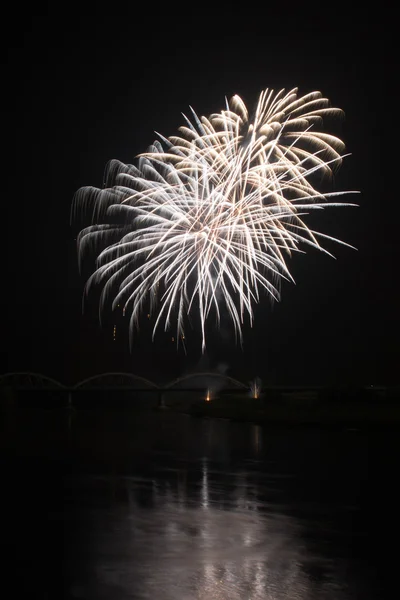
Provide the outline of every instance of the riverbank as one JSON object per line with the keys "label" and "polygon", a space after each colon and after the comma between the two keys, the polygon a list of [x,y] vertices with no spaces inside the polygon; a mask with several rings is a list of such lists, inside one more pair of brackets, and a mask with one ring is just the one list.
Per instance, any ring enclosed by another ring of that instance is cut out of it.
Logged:
{"label": "riverbank", "polygon": [[145,399],[131,399],[121,404],[118,396],[110,395],[107,401],[96,403],[94,396],[90,404],[78,401],[75,406],[50,408],[34,405],[13,405],[3,406],[1,418],[3,443],[7,440],[13,444],[19,439],[24,445],[28,439],[35,438],[35,445],[43,443],[57,445],[74,436],[74,431],[80,423],[86,423],[90,428],[98,426],[102,430],[115,422],[117,429],[129,429],[128,425],[133,423],[148,415],[159,413],[164,415],[170,423],[180,415],[185,415],[194,419],[222,419],[234,422],[258,425],[268,428],[329,428],[341,430],[346,429],[400,429],[400,401],[396,398],[384,398],[362,399],[351,397],[345,400],[325,399],[310,394],[281,397],[277,399],[264,397],[257,399],[242,395],[222,395],[218,397],[191,399],[188,395],[180,394],[174,398],[171,394],[163,406],[157,406],[156,401],[149,402]]}
{"label": "riverbank", "polygon": [[340,403],[328,402],[267,402],[251,400],[247,403],[243,402],[221,402],[216,400],[208,402],[204,401],[194,403],[188,408],[176,406],[168,409],[177,412],[182,412],[198,418],[221,418],[241,422],[248,422],[265,426],[276,426],[280,425],[293,426],[372,427],[400,427],[400,402],[361,403],[357,402]]}

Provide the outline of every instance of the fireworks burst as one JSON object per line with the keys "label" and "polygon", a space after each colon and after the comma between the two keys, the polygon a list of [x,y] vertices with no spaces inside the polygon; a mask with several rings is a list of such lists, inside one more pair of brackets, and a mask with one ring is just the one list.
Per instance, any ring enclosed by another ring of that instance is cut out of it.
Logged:
{"label": "fireworks burst", "polygon": [[105,189],[83,188],[75,194],[72,213],[75,219],[78,210],[90,211],[93,224],[80,232],[78,239],[79,258],[81,263],[88,249],[95,250],[97,257],[96,270],[88,280],[87,291],[94,282],[102,286],[100,311],[111,297],[113,310],[120,306],[130,313],[130,332],[138,327],[142,311],[154,317],[153,336],[161,323],[166,331],[175,323],[177,343],[184,338],[184,328],[189,317],[199,315],[203,349],[206,341],[206,322],[213,313],[218,325],[222,311],[230,317],[238,339],[242,341],[242,327],[246,314],[253,325],[253,308],[263,290],[273,299],[279,300],[280,279],[292,279],[285,260],[303,244],[331,254],[320,245],[320,238],[348,244],[311,230],[303,220],[304,215],[314,210],[351,204],[336,201],[336,197],[353,192],[320,193],[315,187],[317,175],[330,176],[343,159],[344,145],[339,138],[318,130],[323,118],[342,114],[341,110],[332,107],[319,91],[299,97],[295,88],[289,92],[266,90],[261,93],[254,114],[250,115],[241,98],[234,96],[220,113],[199,118],[192,109],[192,121],[184,116],[186,123],[180,130],[180,135],[166,138],[161,135],[147,151],[139,156],[137,166],[123,164],[114,160],[107,165]]}

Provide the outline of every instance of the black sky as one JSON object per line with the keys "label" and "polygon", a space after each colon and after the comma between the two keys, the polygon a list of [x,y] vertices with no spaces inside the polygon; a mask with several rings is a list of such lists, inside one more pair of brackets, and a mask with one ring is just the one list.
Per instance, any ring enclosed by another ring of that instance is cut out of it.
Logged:
{"label": "black sky", "polygon": [[397,117],[392,98],[397,76],[388,16],[328,7],[316,10],[303,5],[293,14],[286,8],[227,7],[219,9],[199,4],[161,10],[154,5],[138,7],[133,3],[109,3],[106,11],[91,3],[44,3],[32,15],[15,8],[10,17],[3,54],[3,99],[5,186],[2,199],[3,230],[1,371],[36,371],[69,383],[102,371],[131,371],[160,380],[170,379],[199,365],[200,352],[189,346],[188,356],[176,352],[169,336],[162,336],[154,346],[141,336],[130,354],[126,337],[121,333],[113,343],[111,322],[102,330],[93,314],[81,315],[81,299],[84,282],[78,275],[75,245],[76,232],[69,227],[69,212],[73,193],[83,185],[102,186],[104,166],[113,157],[129,163],[155,139],[153,131],[174,134],[190,104],[201,115],[222,109],[225,96],[238,92],[250,105],[263,88],[299,87],[301,93],[318,89],[346,113],[346,120],[338,126],[351,154],[334,182],[338,189],[360,189],[359,208],[334,210],[319,215],[315,226],[358,247],[358,252],[335,246],[336,261],[315,252],[296,256],[290,264],[298,285],[284,284],[281,303],[271,308],[267,300],[257,307],[254,330],[245,330],[244,349],[235,348],[230,337],[214,338],[207,365],[228,364],[232,376],[245,379],[258,375],[270,382],[315,382],[396,383],[399,360],[398,223],[393,121]]}

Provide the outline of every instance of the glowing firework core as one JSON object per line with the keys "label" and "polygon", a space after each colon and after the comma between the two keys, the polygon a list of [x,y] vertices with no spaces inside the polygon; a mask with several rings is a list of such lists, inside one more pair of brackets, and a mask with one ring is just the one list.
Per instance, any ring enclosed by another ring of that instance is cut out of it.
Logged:
{"label": "glowing firework core", "polygon": [[187,317],[198,314],[204,350],[206,338],[205,326],[212,313],[219,324],[221,310],[231,318],[237,338],[241,341],[245,314],[253,325],[253,305],[258,302],[263,289],[271,299],[279,299],[280,278],[292,280],[285,259],[304,244],[330,254],[320,246],[318,238],[340,241],[309,229],[303,220],[305,213],[329,206],[350,205],[335,201],[336,197],[350,192],[319,193],[315,187],[315,175],[331,176],[333,167],[340,165],[343,157],[344,145],[341,139],[318,130],[323,118],[340,114],[341,110],[329,107],[329,101],[316,91],[299,98],[295,88],[289,92],[266,90],[261,93],[254,114],[250,116],[244,102],[235,95],[220,113],[200,118],[193,111],[193,122],[185,117],[186,125],[180,128],[180,136],[159,137],[164,145],[157,141],[140,157],[137,166],[111,161],[106,169],[106,189],[82,188],[74,197],[73,214],[80,207],[91,211],[93,225],[82,230],[78,238],[79,257],[81,262],[87,249],[97,249],[97,267],[86,286],[97,282],[103,287],[99,308],[104,309],[107,299],[113,297],[113,310],[121,304],[123,313],[130,311],[130,331],[138,328],[142,311],[153,320],[153,337],[160,324],[167,330],[175,322],[177,345],[183,338]]}

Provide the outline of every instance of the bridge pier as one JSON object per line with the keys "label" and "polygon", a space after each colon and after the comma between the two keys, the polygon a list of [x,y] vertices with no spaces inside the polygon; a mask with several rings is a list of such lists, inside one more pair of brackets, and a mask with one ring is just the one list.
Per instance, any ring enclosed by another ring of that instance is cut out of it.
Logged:
{"label": "bridge pier", "polygon": [[162,409],[166,408],[165,400],[165,396],[163,392],[163,390],[159,390],[158,395],[158,399],[157,408]]}

